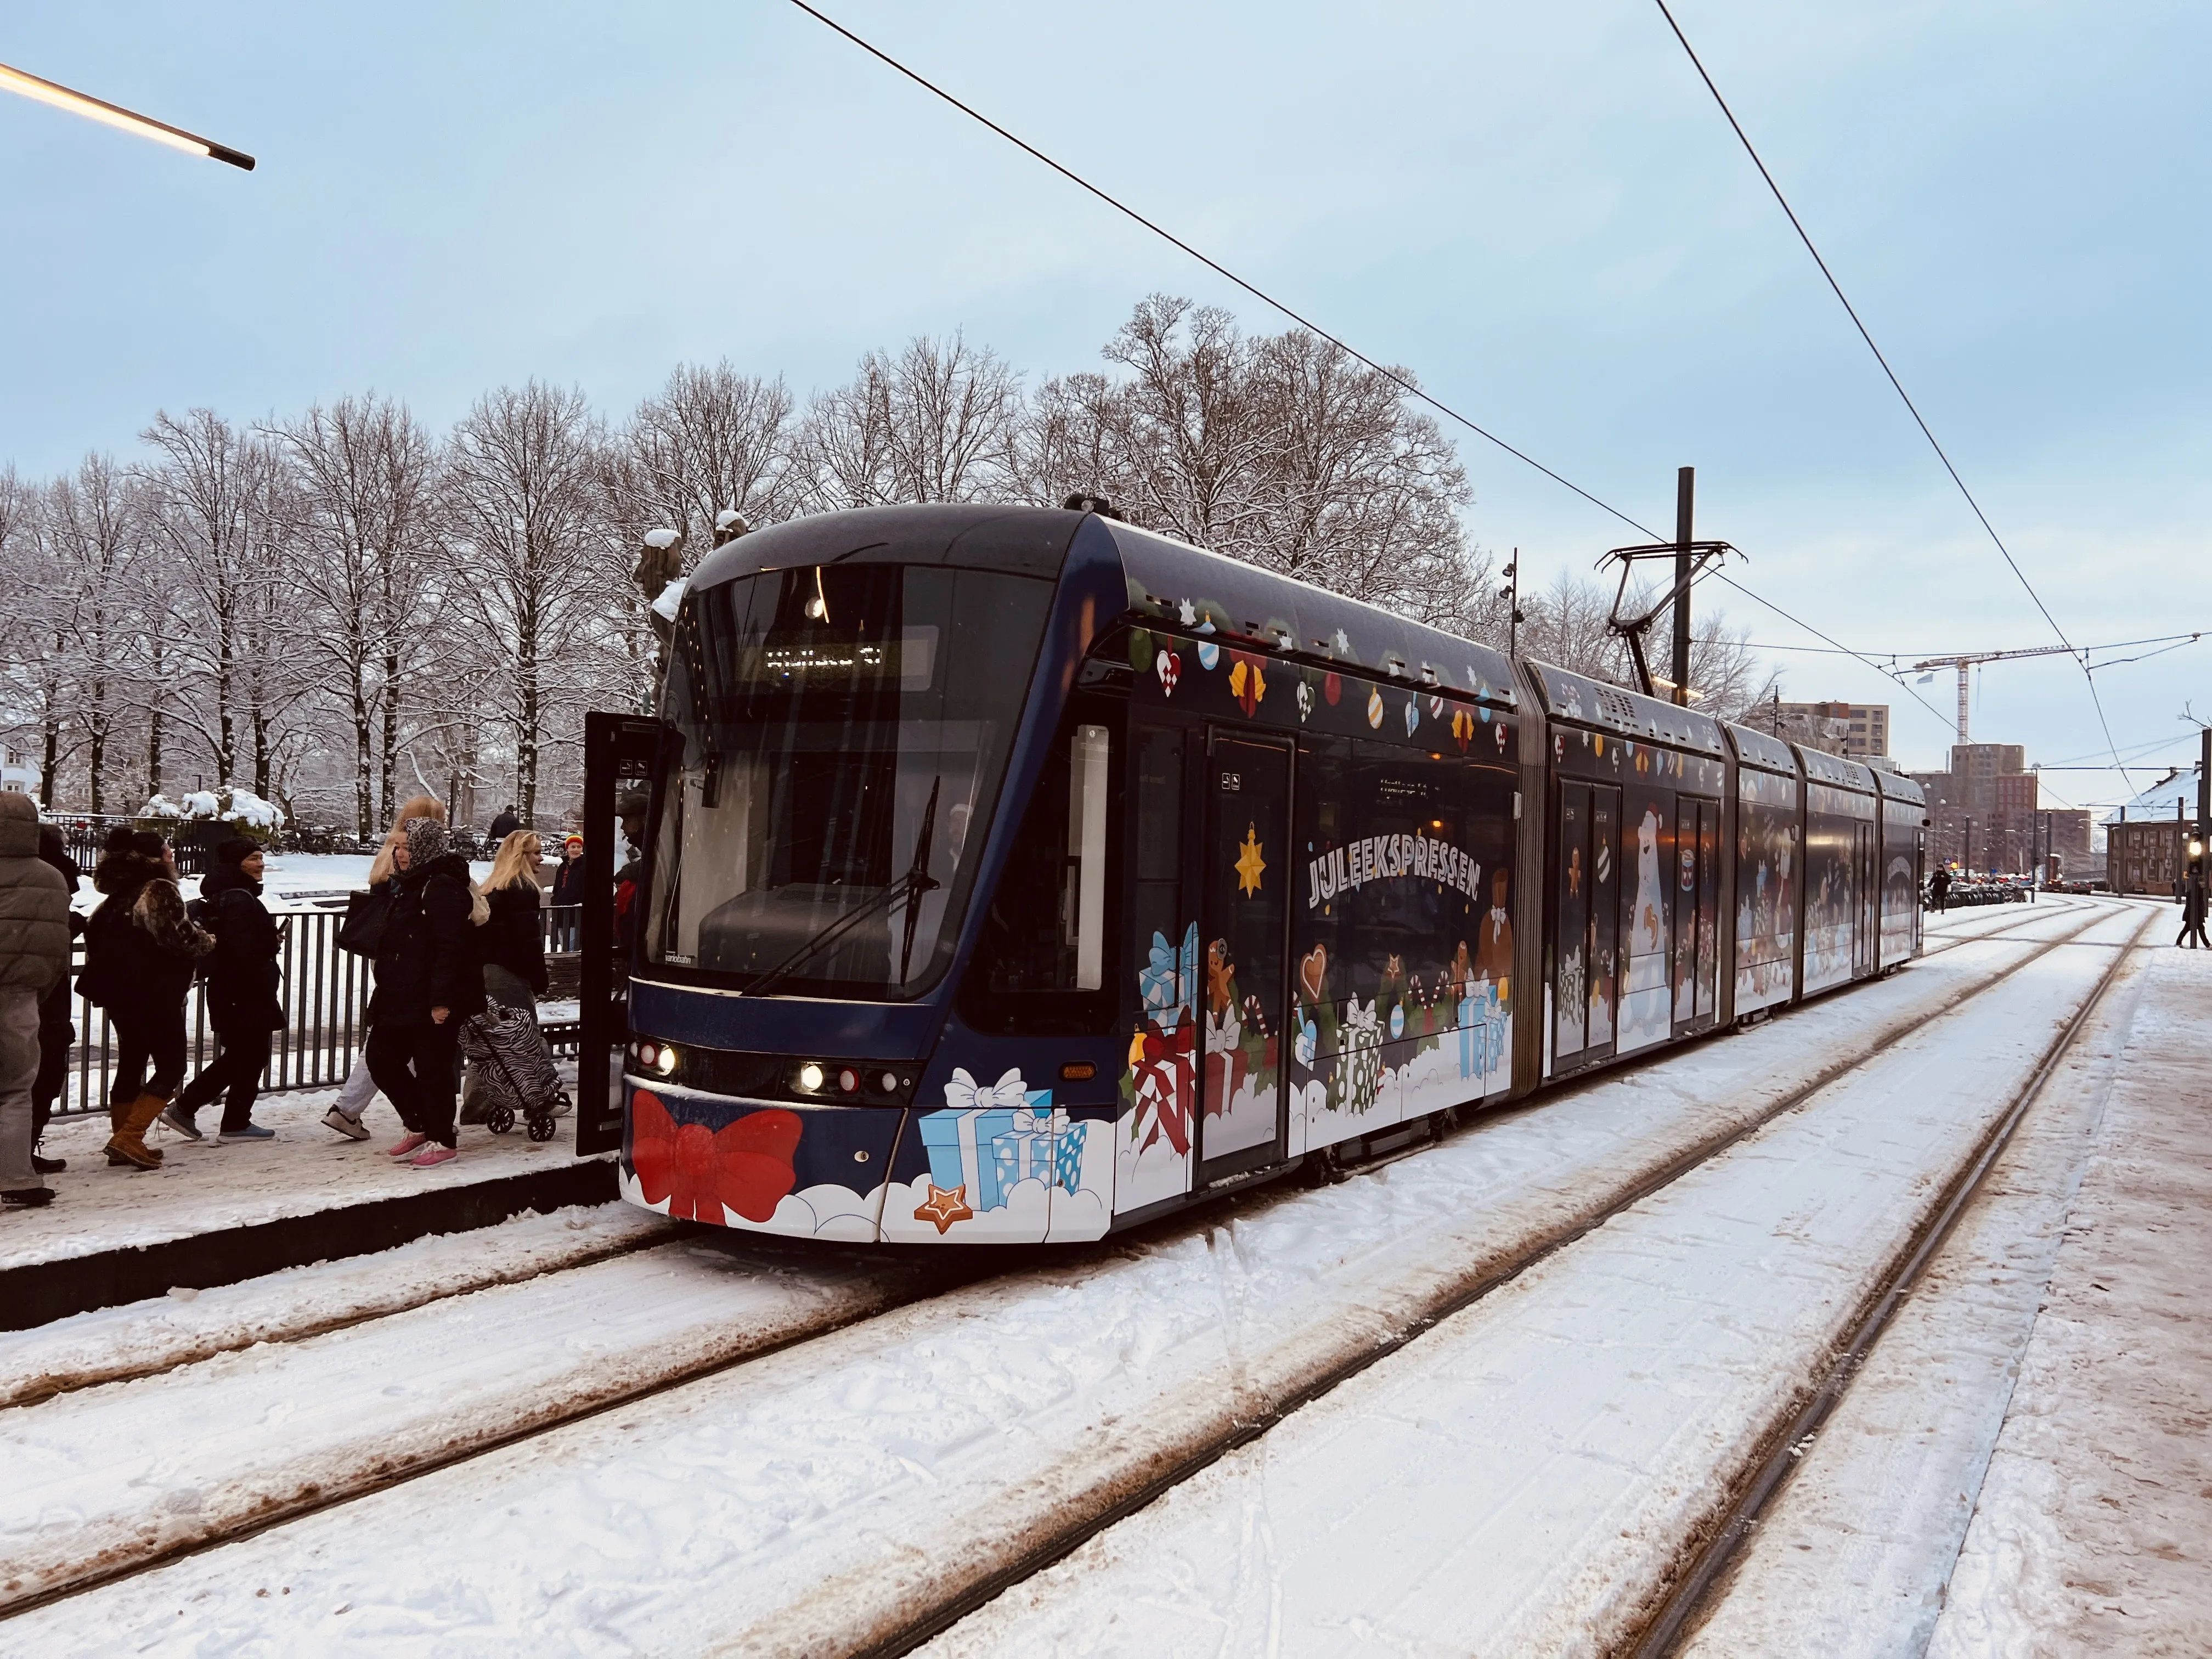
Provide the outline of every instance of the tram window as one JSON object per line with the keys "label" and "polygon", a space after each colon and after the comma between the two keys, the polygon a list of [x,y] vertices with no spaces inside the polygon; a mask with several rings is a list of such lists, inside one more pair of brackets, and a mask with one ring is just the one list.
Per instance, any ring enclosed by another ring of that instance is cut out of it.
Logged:
{"label": "tram window", "polygon": [[1054,744],[989,904],[977,955],[963,985],[963,1018],[980,1030],[1070,1033],[1087,1030],[1107,1017],[1107,904],[1112,744],[1108,726],[1079,716],[1071,719]]}

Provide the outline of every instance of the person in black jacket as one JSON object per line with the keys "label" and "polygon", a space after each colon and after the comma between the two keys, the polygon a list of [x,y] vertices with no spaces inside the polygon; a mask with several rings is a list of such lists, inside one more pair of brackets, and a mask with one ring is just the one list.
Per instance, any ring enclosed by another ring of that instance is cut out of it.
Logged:
{"label": "person in black jacket", "polygon": [[161,1153],[144,1144],[143,1134],[183,1082],[186,1046],[184,1009],[198,957],[212,951],[215,940],[192,921],[179,890],[176,870],[166,840],[153,832],[137,832],[119,848],[112,843],[94,870],[94,884],[105,896],[86,927],[86,964],[77,983],[81,994],[106,1010],[118,1042],[118,1059],[109,1096],[112,1134],[106,1149],[111,1164],[150,1170],[160,1166]]}
{"label": "person in black jacket", "polygon": [[493,818],[489,829],[489,836],[495,848],[502,845],[507,838],[522,827],[521,820],[514,805],[510,804]]}
{"label": "person in black jacket", "polygon": [[[534,832],[517,830],[501,844],[492,870],[478,890],[489,906],[489,918],[479,936],[484,989],[489,1001],[526,1012],[536,1024],[536,1000],[545,993],[549,983],[541,912],[542,891],[537,878],[543,843]],[[471,1061],[462,1089],[460,1122],[482,1122],[486,1112],[481,1066]]]}
{"label": "person in black jacket", "polygon": [[198,1110],[225,1090],[228,1091],[218,1135],[224,1143],[274,1139],[274,1131],[252,1121],[251,1113],[270,1052],[272,1033],[286,1023],[280,992],[282,976],[277,960],[283,932],[261,901],[264,850],[248,838],[225,841],[216,850],[217,868],[202,880],[202,921],[214,935],[216,946],[206,963],[209,1015],[220,1042],[220,1052],[161,1114],[160,1121],[189,1140],[203,1139],[195,1121]]}
{"label": "person in black jacket", "polygon": [[[33,1089],[34,1170],[41,1175],[60,1172],[66,1168],[66,1160],[45,1157],[37,1148],[67,1080],[69,1052],[77,1036],[72,1018],[72,989],[66,972],[40,1002],[39,1032],[40,1060]],[[40,826],[39,858],[63,876],[73,899],[81,887],[83,872],[67,852],[65,840],[58,826]],[[72,908],[67,922],[72,940],[84,933],[84,918]]]}
{"label": "person in black jacket", "polygon": [[459,1032],[463,1021],[485,1006],[480,960],[471,917],[476,902],[466,862],[453,851],[447,828],[432,818],[411,819],[394,854],[398,872],[391,884],[393,902],[375,960],[375,988],[369,1004],[368,1066],[379,1088],[393,1102],[409,1131],[388,1154],[421,1168],[434,1167],[457,1157],[454,1093]]}

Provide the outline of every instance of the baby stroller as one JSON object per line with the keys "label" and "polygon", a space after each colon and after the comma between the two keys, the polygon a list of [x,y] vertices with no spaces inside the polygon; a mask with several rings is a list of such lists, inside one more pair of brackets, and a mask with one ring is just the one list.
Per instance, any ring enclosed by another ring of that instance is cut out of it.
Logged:
{"label": "baby stroller", "polygon": [[494,1133],[507,1133],[519,1115],[525,1120],[531,1141],[550,1141],[555,1133],[556,1111],[569,1104],[537,1027],[526,1012],[494,1002],[463,1024],[459,1044],[465,1055],[483,1066],[491,1102],[484,1121]]}

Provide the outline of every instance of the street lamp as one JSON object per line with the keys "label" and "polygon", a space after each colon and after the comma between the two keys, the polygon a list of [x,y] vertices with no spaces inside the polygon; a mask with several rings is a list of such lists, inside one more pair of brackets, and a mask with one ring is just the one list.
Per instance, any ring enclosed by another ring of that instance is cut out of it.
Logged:
{"label": "street lamp", "polygon": [[177,149],[250,171],[255,167],[254,157],[181,129],[3,64],[0,64],[0,88]]}

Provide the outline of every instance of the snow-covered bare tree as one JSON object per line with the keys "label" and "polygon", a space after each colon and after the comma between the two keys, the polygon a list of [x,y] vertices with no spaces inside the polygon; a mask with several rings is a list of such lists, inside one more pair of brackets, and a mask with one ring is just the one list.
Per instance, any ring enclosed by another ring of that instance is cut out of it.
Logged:
{"label": "snow-covered bare tree", "polygon": [[679,364],[659,392],[643,400],[611,456],[615,466],[610,481],[623,501],[623,517],[648,528],[665,526],[680,533],[692,562],[709,548],[718,514],[732,509],[754,526],[789,515],[786,473],[790,453],[793,399],[783,379],[739,374],[726,359],[714,366]]}
{"label": "snow-covered bare tree", "polygon": [[263,516],[271,509],[271,485],[278,459],[270,443],[204,408],[194,408],[180,419],[161,411],[143,435],[160,457],[138,471],[149,492],[154,536],[164,552],[154,584],[160,609],[150,623],[165,644],[167,677],[180,687],[173,706],[206,751],[216,787],[236,782],[246,714],[240,685],[254,586],[271,580]]}
{"label": "snow-covered bare tree", "polygon": [[816,397],[798,431],[793,482],[797,501],[808,511],[894,503],[1008,500],[1019,498],[1017,442],[1022,404],[1018,375],[990,349],[972,347],[957,333],[945,342],[916,337],[896,357],[877,350],[864,355],[853,381]]}
{"label": "snow-covered bare tree", "polygon": [[526,819],[535,813],[549,725],[574,714],[592,686],[571,654],[592,643],[596,615],[605,605],[608,538],[600,510],[601,431],[580,391],[555,388],[533,381],[520,388],[504,387],[480,398],[455,428],[447,448],[445,482],[453,609],[475,624],[475,644],[498,665],[487,691],[514,736],[517,800]]}
{"label": "snow-covered bare tree", "polygon": [[136,582],[143,531],[139,489],[111,457],[88,454],[74,474],[54,480],[46,491],[41,518],[43,544],[66,624],[64,649],[71,669],[73,717],[81,734],[89,808],[95,813],[107,809],[112,743],[119,718],[126,716],[138,636],[136,616]]}
{"label": "snow-covered bare tree", "polygon": [[[314,408],[281,430],[296,479],[301,511],[297,552],[301,580],[320,623],[301,643],[307,663],[349,726],[356,833],[365,839],[395,810],[402,708],[410,678],[427,667],[433,634],[419,625],[427,608],[437,495],[434,451],[404,404],[371,395]],[[383,802],[380,809],[373,788],[380,779]]]}

